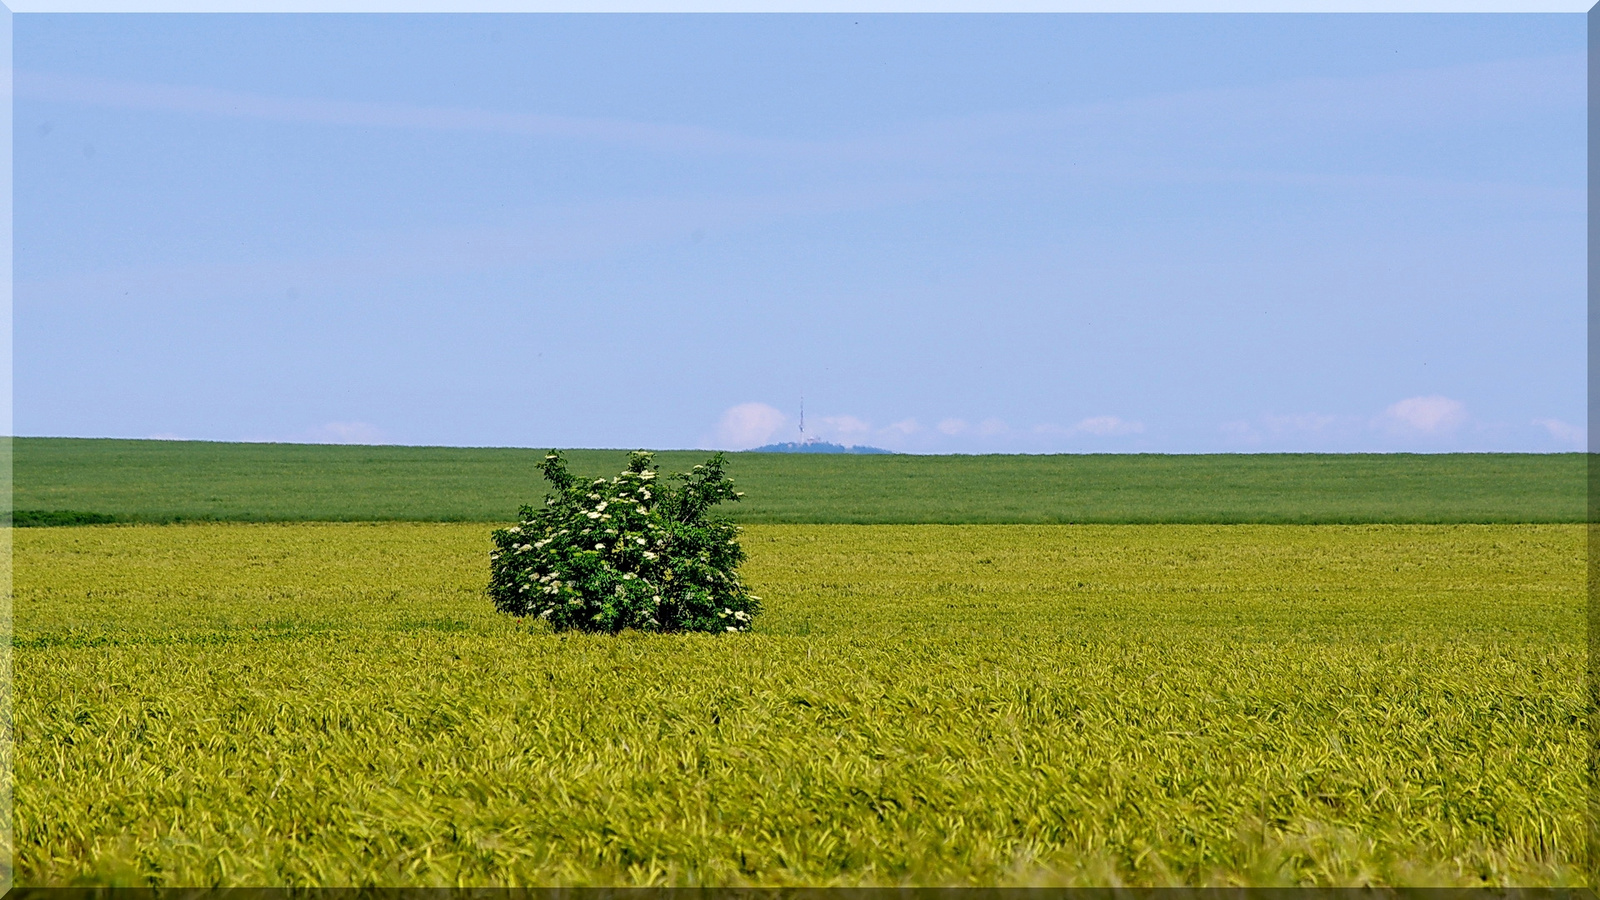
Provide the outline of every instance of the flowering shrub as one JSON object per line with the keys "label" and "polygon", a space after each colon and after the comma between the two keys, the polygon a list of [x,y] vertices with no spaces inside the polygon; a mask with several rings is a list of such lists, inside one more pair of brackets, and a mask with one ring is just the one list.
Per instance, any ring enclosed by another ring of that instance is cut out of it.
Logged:
{"label": "flowering shrub", "polygon": [[760,603],[737,578],[736,568],[745,558],[732,522],[707,516],[710,507],[724,500],[738,500],[719,453],[689,473],[670,477],[676,484],[658,482],[651,452],[631,453],[628,468],[616,478],[583,482],[568,472],[563,456],[553,450],[539,467],[554,489],[541,508],[521,506],[519,525],[494,531],[489,592],[500,612],[547,619],[555,629],[616,633],[627,628],[656,632],[700,631],[731,632],[747,631]]}

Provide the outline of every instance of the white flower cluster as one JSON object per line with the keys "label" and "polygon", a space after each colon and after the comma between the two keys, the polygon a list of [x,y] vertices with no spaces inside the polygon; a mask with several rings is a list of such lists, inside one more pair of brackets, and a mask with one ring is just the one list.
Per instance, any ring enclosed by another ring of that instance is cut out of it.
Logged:
{"label": "white flower cluster", "polygon": [[524,506],[520,524],[494,533],[497,548],[492,552],[490,594],[503,612],[546,619],[555,628],[614,631],[630,628],[664,631],[696,630],[725,632],[748,631],[760,603],[738,580],[735,569],[743,559],[735,525],[705,517],[707,507],[738,496],[723,473],[720,455],[686,475],[674,476],[683,486],[657,487],[649,454],[635,454],[628,469],[617,477],[584,483],[571,479],[559,454],[551,453],[542,468],[558,490],[538,509]]}

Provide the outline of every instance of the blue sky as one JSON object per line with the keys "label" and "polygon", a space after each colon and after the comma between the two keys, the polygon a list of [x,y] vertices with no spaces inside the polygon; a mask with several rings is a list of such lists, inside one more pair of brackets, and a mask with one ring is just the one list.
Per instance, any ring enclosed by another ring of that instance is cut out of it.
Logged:
{"label": "blue sky", "polygon": [[913,452],[1542,451],[1581,449],[1585,424],[1585,21],[1583,15],[915,15],[15,16],[14,425],[16,434],[464,445],[741,448],[794,437],[802,396],[808,435]]}

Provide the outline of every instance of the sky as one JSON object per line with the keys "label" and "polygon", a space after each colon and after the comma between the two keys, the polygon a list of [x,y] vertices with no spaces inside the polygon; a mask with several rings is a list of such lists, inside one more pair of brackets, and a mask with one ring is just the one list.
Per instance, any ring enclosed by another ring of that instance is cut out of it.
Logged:
{"label": "sky", "polygon": [[1586,416],[1584,15],[21,15],[14,16],[14,433],[21,435],[486,446],[740,449],[797,438],[803,401],[806,437],[918,453],[1564,451],[1583,449]]}

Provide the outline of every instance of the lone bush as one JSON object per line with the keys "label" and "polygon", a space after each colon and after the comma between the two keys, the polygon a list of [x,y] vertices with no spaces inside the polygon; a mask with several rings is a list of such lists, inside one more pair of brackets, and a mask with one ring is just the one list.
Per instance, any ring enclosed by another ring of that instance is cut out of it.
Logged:
{"label": "lone bush", "polygon": [[651,452],[632,452],[627,469],[615,478],[583,482],[570,473],[561,454],[553,449],[539,467],[554,489],[541,508],[521,506],[519,525],[494,531],[489,592],[500,612],[546,619],[556,629],[616,633],[628,628],[652,632],[738,632],[748,630],[760,603],[738,579],[736,569],[745,557],[736,537],[740,529],[727,520],[708,516],[710,508],[723,500],[738,500],[720,452],[689,472],[658,482]]}

